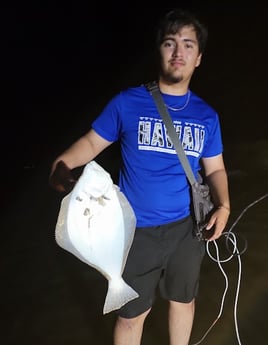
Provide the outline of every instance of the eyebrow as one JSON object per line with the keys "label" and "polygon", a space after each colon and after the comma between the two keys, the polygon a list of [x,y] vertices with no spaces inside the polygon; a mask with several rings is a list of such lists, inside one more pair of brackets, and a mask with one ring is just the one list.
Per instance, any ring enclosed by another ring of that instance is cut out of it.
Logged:
{"label": "eyebrow", "polygon": [[[188,38],[182,38],[182,41],[187,42],[189,42],[195,44],[199,43],[196,41],[198,40]],[[174,37],[172,36],[165,36],[167,37],[163,38],[162,43],[168,40],[176,41]]]}
{"label": "eyebrow", "polygon": [[197,40],[186,38],[182,40],[186,42],[190,42],[196,44],[197,44]]}

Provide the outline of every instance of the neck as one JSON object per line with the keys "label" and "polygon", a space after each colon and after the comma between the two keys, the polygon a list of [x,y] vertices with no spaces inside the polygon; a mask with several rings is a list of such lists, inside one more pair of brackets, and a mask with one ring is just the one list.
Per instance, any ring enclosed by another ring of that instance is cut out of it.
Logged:
{"label": "neck", "polygon": [[160,91],[165,94],[174,95],[179,95],[177,96],[184,95],[188,92],[188,89],[189,83],[185,83],[181,82],[177,83],[169,83],[164,80],[160,78],[158,82]]}

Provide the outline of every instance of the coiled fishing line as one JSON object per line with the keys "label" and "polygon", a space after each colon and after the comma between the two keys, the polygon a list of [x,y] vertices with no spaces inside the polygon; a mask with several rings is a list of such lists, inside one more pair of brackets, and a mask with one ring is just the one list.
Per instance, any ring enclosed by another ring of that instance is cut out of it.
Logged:
{"label": "coiled fishing line", "polygon": [[[239,345],[242,345],[239,333],[237,318],[237,312],[238,298],[240,289],[241,277],[241,255],[246,251],[247,247],[247,242],[245,238],[240,235],[234,233],[233,230],[247,210],[268,196],[268,192],[262,196],[251,203],[246,207],[245,207],[235,221],[227,232],[223,232],[220,238],[223,236],[225,237],[225,245],[230,255],[225,258],[221,260],[219,253],[219,248],[217,243],[215,240],[211,241],[206,241],[206,250],[208,255],[212,261],[216,262],[225,279],[225,286],[222,298],[219,312],[216,318],[211,325],[204,334],[202,338],[196,343],[191,345],[199,345],[206,337],[211,330],[215,325],[220,318],[222,314],[226,295],[228,290],[228,278],[222,266],[222,263],[225,263],[231,260],[232,258],[237,257],[238,263],[238,278],[237,282],[235,298],[234,307],[234,317],[236,336]],[[241,251],[238,250],[238,245],[237,243],[239,238],[244,240],[244,245]],[[214,245],[215,253],[214,257],[211,253],[210,246],[212,243]]]}

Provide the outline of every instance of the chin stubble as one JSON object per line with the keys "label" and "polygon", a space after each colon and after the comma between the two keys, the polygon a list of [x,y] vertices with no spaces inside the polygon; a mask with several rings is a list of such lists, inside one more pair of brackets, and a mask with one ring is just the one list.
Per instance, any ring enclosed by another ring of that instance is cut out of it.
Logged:
{"label": "chin stubble", "polygon": [[169,83],[178,83],[182,81],[183,80],[183,76],[179,75],[181,76],[175,76],[172,74],[168,72],[163,72],[165,71],[161,70],[161,76],[163,79]]}

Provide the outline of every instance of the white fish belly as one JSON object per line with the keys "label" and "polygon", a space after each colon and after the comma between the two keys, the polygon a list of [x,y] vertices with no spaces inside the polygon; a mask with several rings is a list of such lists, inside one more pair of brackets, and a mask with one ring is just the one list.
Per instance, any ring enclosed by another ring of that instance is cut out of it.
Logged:
{"label": "white fish belly", "polygon": [[[136,219],[133,211],[125,196],[119,189],[119,187],[113,184],[110,175],[101,167],[93,161],[88,164],[72,192],[65,197],[62,201],[57,223],[56,226],[56,242],[64,249],[70,252],[84,262],[101,272],[108,281],[108,289],[104,306],[103,313],[107,313],[113,310],[118,309],[127,302],[139,296],[130,286],[128,286],[121,277],[124,268],[128,253],[132,243],[136,225]],[[91,189],[90,181],[93,181]]]}
{"label": "white fish belly", "polygon": [[124,242],[126,241],[124,229],[122,210],[115,195],[115,190],[109,193],[110,199],[100,201],[96,200],[91,200],[84,195],[80,195],[78,198],[72,197],[70,203],[69,208],[70,208],[67,219],[67,227],[70,229],[69,234],[70,239],[74,247],[78,250],[88,263],[97,267],[105,275],[107,279],[114,275],[120,275],[122,272],[122,266],[124,254]]}

